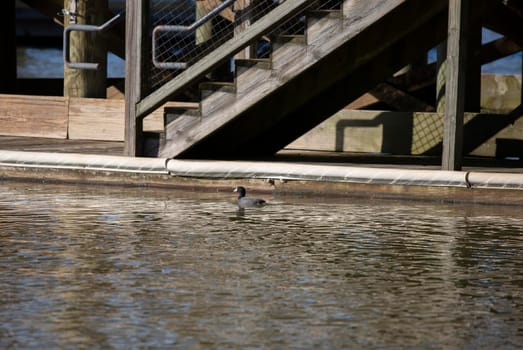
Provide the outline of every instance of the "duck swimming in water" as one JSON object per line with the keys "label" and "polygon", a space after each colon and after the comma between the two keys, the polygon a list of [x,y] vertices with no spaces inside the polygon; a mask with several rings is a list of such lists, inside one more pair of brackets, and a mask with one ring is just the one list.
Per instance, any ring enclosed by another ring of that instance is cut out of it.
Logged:
{"label": "duck swimming in water", "polygon": [[246,191],[244,187],[240,186],[237,186],[233,191],[233,192],[237,192],[239,193],[237,201],[238,207],[241,209],[252,207],[260,207],[266,204],[266,201],[262,199],[251,197],[246,197]]}

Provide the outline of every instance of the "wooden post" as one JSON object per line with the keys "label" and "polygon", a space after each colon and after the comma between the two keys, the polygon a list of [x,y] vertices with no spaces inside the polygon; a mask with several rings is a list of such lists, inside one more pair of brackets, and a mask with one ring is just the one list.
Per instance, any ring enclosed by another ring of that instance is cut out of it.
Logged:
{"label": "wooden post", "polygon": [[463,135],[463,127],[465,96],[466,51],[468,46],[467,35],[468,10],[469,0],[449,0],[449,17],[448,24],[447,57],[446,97],[443,141],[442,170],[461,170],[462,165]]}
{"label": "wooden post", "polygon": [[446,63],[447,49],[447,42],[446,40],[437,46],[437,59],[436,66],[437,64],[436,79],[436,112],[444,114],[445,110],[445,91],[446,83],[445,85],[447,65]]}
{"label": "wooden post", "polygon": [[5,0],[1,2],[0,9],[0,45],[2,48],[2,53],[0,56],[0,93],[12,93],[16,90],[17,68],[16,45],[15,7],[15,0]]}
{"label": "wooden post", "polygon": [[[71,62],[76,62],[99,63],[101,67],[97,70],[71,69],[64,66],[64,96],[81,97],[106,98],[107,62],[107,46],[102,35],[95,33],[72,31],[70,38],[70,58]],[[100,25],[109,19],[104,16],[108,13],[108,0],[64,0],[64,8],[69,10],[70,8],[76,9],[75,23],[79,24]],[[65,26],[70,25],[71,16],[65,16]],[[74,2],[73,7],[70,4]]]}
{"label": "wooden post", "polygon": [[144,77],[145,67],[149,57],[147,55],[149,12],[149,0],[128,0],[126,3],[126,68],[125,91],[125,148],[124,153],[128,156],[138,156],[143,155],[143,116],[138,116],[136,107],[138,102],[145,96],[145,81]]}

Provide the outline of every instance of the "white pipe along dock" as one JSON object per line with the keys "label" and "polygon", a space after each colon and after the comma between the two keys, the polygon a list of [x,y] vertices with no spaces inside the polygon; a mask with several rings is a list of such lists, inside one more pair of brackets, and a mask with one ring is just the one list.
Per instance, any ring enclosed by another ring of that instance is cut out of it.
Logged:
{"label": "white pipe along dock", "polygon": [[0,151],[0,180],[15,180],[59,182],[121,184],[122,185],[209,188],[222,190],[242,181],[247,182],[253,190],[307,193],[350,196],[357,195],[433,199],[451,201],[467,201],[491,203],[523,205],[523,174],[475,171],[448,171],[425,169],[413,169],[374,167],[363,167],[351,165],[298,163],[294,162],[189,160],[161,158],[141,158],[120,156],[14,151]]}

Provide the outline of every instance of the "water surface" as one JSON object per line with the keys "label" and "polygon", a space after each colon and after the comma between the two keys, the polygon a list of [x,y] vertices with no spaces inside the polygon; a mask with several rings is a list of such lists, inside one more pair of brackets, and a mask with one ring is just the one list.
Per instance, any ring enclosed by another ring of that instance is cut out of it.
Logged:
{"label": "water surface", "polygon": [[338,200],[302,197],[264,196],[271,204],[261,209],[237,212],[233,193],[196,193],[140,188],[80,187],[0,182],[0,348],[26,349],[79,348],[129,349],[133,348],[362,349],[523,349],[523,215],[521,208],[447,205],[427,203],[347,199]]}

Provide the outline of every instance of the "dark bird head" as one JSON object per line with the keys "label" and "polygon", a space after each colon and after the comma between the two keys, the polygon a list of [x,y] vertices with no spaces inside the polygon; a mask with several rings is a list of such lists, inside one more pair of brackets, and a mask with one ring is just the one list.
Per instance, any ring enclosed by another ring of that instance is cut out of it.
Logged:
{"label": "dark bird head", "polygon": [[245,197],[246,193],[246,191],[244,187],[240,186],[236,187],[233,191],[234,192],[238,192],[239,194],[238,198],[240,198]]}

